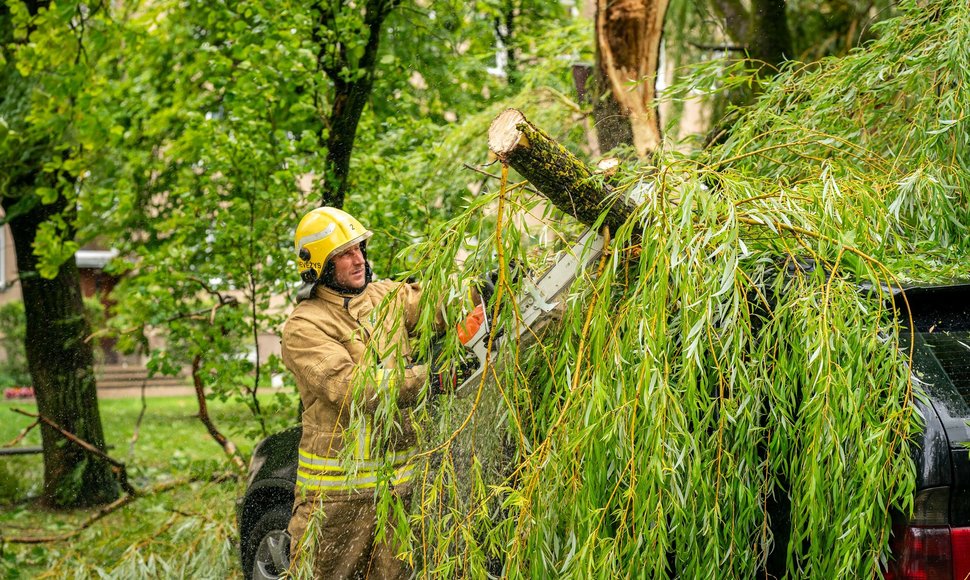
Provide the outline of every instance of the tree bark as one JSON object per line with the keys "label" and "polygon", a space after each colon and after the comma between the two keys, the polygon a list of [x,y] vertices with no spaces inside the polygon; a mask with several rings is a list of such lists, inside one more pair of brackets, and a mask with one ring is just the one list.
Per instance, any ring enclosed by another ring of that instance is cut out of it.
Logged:
{"label": "tree bark", "polygon": [[[358,124],[372,90],[379,46],[381,28],[385,19],[396,5],[398,0],[366,0],[364,23],[368,36],[363,53],[355,66],[344,53],[336,62],[328,63],[323,62],[324,46],[320,47],[319,67],[328,75],[334,85],[334,94],[329,119],[329,131],[326,141],[327,150],[323,182],[322,205],[342,208],[347,193],[351,158]],[[333,7],[327,5],[330,0],[317,3],[320,16],[316,26],[320,30],[332,25],[336,17]],[[347,79],[347,70],[354,72],[360,71],[360,76],[351,81]],[[321,44],[323,36],[318,33],[315,40]]]}
{"label": "tree bark", "polygon": [[715,12],[723,19],[725,26],[723,31],[735,44],[746,46],[749,41],[751,25],[751,17],[740,0],[713,0],[711,4]]}
{"label": "tree bark", "polygon": [[[664,18],[669,0],[597,0],[596,38],[601,84],[598,90],[603,91],[608,87],[620,112],[628,117],[633,145],[639,157],[647,156],[658,148],[661,141],[659,114],[655,103],[658,68]],[[604,151],[610,149],[608,145],[626,137],[624,124],[613,111],[610,103],[605,101],[597,119],[598,126],[602,125],[600,140]]]}
{"label": "tree bark", "polygon": [[[739,0],[714,0],[711,5],[725,23],[724,31],[734,43],[746,47],[749,58],[769,64],[776,68],[793,54],[790,30],[788,25],[785,0],[751,0],[752,10],[748,12]],[[769,71],[765,71],[762,76],[773,74]]]}
{"label": "tree bark", "polygon": [[633,208],[623,199],[612,194],[611,188],[579,159],[542,131],[530,123],[521,112],[515,109],[507,109],[493,120],[488,133],[488,146],[502,163],[509,165],[527,179],[558,208],[588,225],[593,225],[604,211],[608,211],[603,223],[615,232],[630,216]]}
{"label": "tree bark", "polygon": [[594,95],[593,117],[596,129],[597,140],[603,153],[624,145],[634,146],[632,127],[628,115],[620,106],[609,89],[609,81],[599,65],[594,78]]}
{"label": "tree bark", "polygon": [[500,17],[495,18],[494,28],[506,60],[505,65],[506,79],[509,86],[517,87],[519,83],[519,76],[517,68],[517,53],[515,45],[515,22],[517,11],[515,0],[504,0]]}
{"label": "tree bark", "polygon": [[335,83],[335,96],[330,119],[330,131],[327,141],[326,167],[323,186],[322,205],[342,208],[345,200],[350,170],[350,163],[357,127],[372,86],[372,80],[361,80],[350,84],[342,81]]}
{"label": "tree bark", "polygon": [[[785,0],[752,0],[752,6],[753,26],[749,43],[749,58],[762,61],[777,69],[786,59],[791,57],[792,51],[791,37],[787,21]],[[774,71],[766,71],[762,73],[773,77]]]}
{"label": "tree bark", "polygon": [[[84,341],[90,333],[85,317],[77,268],[73,258],[63,263],[54,279],[44,279],[37,273],[37,259],[32,250],[39,226],[54,216],[66,216],[68,223],[73,210],[62,197],[54,203],[49,205],[38,203],[29,211],[14,218],[10,223],[15,249],[26,317],[26,353],[39,413],[103,452],[106,448],[98,403],[91,345]],[[51,507],[66,508],[96,505],[110,502],[118,498],[118,487],[109,464],[93,456],[46,423],[41,426],[44,463],[44,502]]]}

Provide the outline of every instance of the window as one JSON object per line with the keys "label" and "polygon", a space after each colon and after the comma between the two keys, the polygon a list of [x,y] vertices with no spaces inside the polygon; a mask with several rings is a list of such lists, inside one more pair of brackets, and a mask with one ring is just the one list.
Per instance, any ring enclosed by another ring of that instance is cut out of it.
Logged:
{"label": "window", "polygon": [[963,331],[959,332],[946,332],[924,333],[922,337],[965,402],[970,406],[970,332]]}

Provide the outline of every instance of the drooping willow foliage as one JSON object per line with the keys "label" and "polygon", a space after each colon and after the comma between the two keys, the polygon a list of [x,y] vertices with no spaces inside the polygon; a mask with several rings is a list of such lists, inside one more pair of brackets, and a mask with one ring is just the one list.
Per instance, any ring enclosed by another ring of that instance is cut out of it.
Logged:
{"label": "drooping willow foliage", "polygon": [[[907,440],[920,425],[911,405],[915,394],[896,338],[905,328],[882,293],[864,288],[970,274],[969,101],[965,83],[970,64],[970,8],[962,1],[903,6],[902,17],[880,25],[875,43],[842,59],[787,70],[752,108],[737,111],[730,133],[721,143],[695,155],[659,154],[654,165],[629,168],[611,179],[618,192],[646,194],[623,229],[609,233],[608,251],[573,287],[563,302],[561,320],[522,340],[508,340],[488,363],[488,379],[464,397],[444,397],[417,408],[424,451],[410,506],[395,505],[388,493],[382,502],[420,576],[482,578],[751,577],[771,571],[812,578],[878,577],[887,552],[891,510],[909,510],[915,477]],[[515,337],[520,324],[516,295],[578,237],[583,228],[557,213],[543,231],[519,218],[538,209],[536,195],[510,182],[480,196],[432,239],[411,249],[426,284],[422,347],[426,349],[436,301],[445,296],[450,326],[462,316],[464,290],[481,272],[496,268],[499,278],[490,306],[494,336]],[[458,357],[455,333],[448,333],[444,352]]]}

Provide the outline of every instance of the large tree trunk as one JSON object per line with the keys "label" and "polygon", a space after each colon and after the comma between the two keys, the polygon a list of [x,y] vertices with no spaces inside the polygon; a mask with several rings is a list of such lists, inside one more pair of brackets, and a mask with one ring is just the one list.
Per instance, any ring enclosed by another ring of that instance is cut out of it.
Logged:
{"label": "large tree trunk", "polygon": [[[596,40],[599,65],[597,86],[601,93],[608,87],[615,104],[601,98],[595,111],[601,146],[604,151],[627,140],[625,122],[629,124],[631,142],[640,157],[646,156],[657,149],[661,141],[661,131],[655,99],[658,68],[663,26],[668,0],[597,0],[596,29]],[[617,116],[617,112],[622,113],[628,120]]]}
{"label": "large tree trunk", "polygon": [[[38,204],[31,210],[14,218],[10,223],[14,241],[26,317],[26,353],[39,413],[100,450],[105,451],[105,441],[99,411],[91,345],[86,341],[89,331],[84,312],[76,264],[72,258],[62,265],[54,279],[43,279],[37,272],[37,260],[32,250],[38,227],[52,217],[71,212],[62,198],[50,205]],[[79,507],[108,503],[118,497],[118,486],[109,465],[66,439],[52,427],[42,423],[44,471],[43,499],[47,505],[59,508]]]}
{"label": "large tree trunk", "polygon": [[613,195],[610,187],[597,178],[583,162],[527,120],[521,112],[515,109],[507,109],[493,120],[488,133],[488,146],[500,161],[510,166],[527,179],[558,208],[588,225],[593,225],[604,211],[609,210],[603,223],[614,232],[629,218],[632,210],[626,199]]}
{"label": "large tree trunk", "polygon": [[[85,341],[89,334],[82,301],[78,272],[73,257],[60,266],[55,279],[44,279],[37,273],[37,259],[33,252],[38,229],[53,218],[61,218],[71,224],[75,208],[61,197],[46,206],[35,197],[42,165],[51,150],[51,143],[41,140],[30,142],[5,182],[0,199],[11,228],[26,317],[25,350],[39,414],[103,452],[105,444],[97,397],[91,345]],[[42,423],[44,474],[43,501],[51,507],[68,508],[109,503],[118,497],[118,487],[110,466],[101,459],[94,457],[46,423]],[[19,129],[28,126],[21,115],[28,115],[33,81],[18,74],[10,54],[4,67],[0,69],[0,82],[6,82],[0,103],[8,111],[14,111],[13,126]],[[4,2],[0,11],[0,42],[10,42],[12,31],[8,8]],[[46,0],[30,0],[24,3],[28,13],[34,17],[51,4]],[[34,206],[18,207],[19,199],[33,200]],[[57,142],[56,134],[46,138]],[[30,23],[27,33],[34,32]]]}

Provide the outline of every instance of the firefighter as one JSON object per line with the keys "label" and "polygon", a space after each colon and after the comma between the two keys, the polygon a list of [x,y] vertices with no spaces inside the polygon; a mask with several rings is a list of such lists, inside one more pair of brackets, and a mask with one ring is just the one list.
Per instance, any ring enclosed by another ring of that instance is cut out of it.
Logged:
{"label": "firefighter", "polygon": [[[296,229],[295,244],[302,283],[296,305],[283,330],[282,355],[285,365],[295,376],[303,407],[296,495],[289,529],[292,560],[297,563],[313,511],[322,510],[319,526],[310,526],[310,545],[314,545],[314,578],[398,578],[411,574],[408,565],[397,557],[391,528],[376,542],[375,482],[380,469],[388,477],[392,491],[407,504],[413,467],[407,460],[414,454],[415,434],[407,408],[415,404],[430,375],[429,391],[435,395],[453,388],[465,370],[429,373],[427,366],[411,364],[409,334],[418,323],[419,285],[373,280],[367,257],[366,244],[372,233],[345,211],[325,206],[306,213]],[[393,437],[375,437],[374,413],[386,390],[396,388],[401,424]],[[365,379],[363,396],[354,400],[354,377],[365,370],[371,380]],[[387,315],[375,320],[376,308],[389,293],[391,302]],[[351,421],[351,405],[362,406],[366,421]],[[349,445],[350,465],[340,453]],[[371,445],[378,440],[386,442],[382,450]],[[398,365],[406,366],[402,377]]]}

